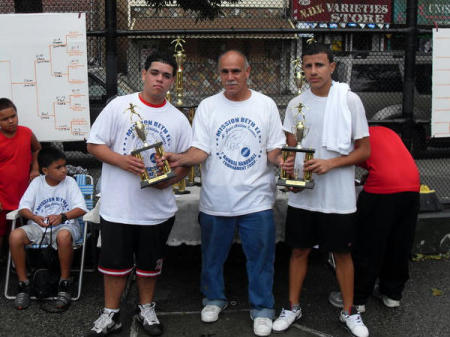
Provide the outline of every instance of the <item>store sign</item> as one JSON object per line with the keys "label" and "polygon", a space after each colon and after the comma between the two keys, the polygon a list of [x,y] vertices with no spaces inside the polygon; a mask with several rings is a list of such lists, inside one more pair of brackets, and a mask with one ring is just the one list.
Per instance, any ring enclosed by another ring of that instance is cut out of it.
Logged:
{"label": "store sign", "polygon": [[391,23],[391,0],[344,0],[340,1],[334,0],[293,0],[292,6],[293,10],[292,15],[294,20],[304,22],[331,22],[335,23],[378,24]]}
{"label": "store sign", "polygon": [[[417,19],[418,25],[436,25],[434,24],[449,25],[450,23],[450,2],[447,0],[418,0],[418,15]],[[396,0],[394,4],[394,14],[393,19],[394,23],[399,24],[406,24],[406,0]]]}

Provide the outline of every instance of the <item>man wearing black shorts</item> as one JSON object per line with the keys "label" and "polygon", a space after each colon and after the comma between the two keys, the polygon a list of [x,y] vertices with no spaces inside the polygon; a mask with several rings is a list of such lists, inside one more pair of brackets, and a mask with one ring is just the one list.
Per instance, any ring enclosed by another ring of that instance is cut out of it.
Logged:
{"label": "man wearing black shorts", "polygon": [[133,150],[145,146],[135,130],[136,121],[144,125],[148,143],[162,142],[164,149],[176,153],[186,151],[191,145],[191,130],[187,118],[164,98],[173,82],[176,69],[176,64],[172,56],[154,53],[147,58],[142,75],[144,86],[141,92],[115,98],[104,109],[93,124],[88,140],[88,151],[102,161],[101,202],[100,210],[102,245],[98,270],[104,275],[104,292],[105,307],[87,336],[105,336],[122,328],[119,315],[120,298],[126,284],[126,278],[132,271],[135,265],[139,295],[139,304],[137,310],[137,320],[149,336],[158,336],[164,332],[155,312],[155,305],[152,301],[157,277],[161,273],[166,243],[175,219],[174,215],[177,210],[175,199],[170,186],[187,174],[189,168],[178,168],[174,170],[176,177],[144,189],[140,189],[140,175],[147,171],[151,179],[158,171],[153,148],[143,153],[143,161],[130,154]]}
{"label": "man wearing black shorts", "polygon": [[[344,306],[339,318],[356,337],[368,337],[368,331],[359,314],[353,306],[353,265],[350,252],[353,237],[356,206],[354,182],[354,165],[365,160],[370,154],[369,134],[364,108],[358,96],[350,91],[347,84],[332,81],[331,77],[336,65],[333,61],[333,55],[327,46],[314,42],[305,48],[302,55],[303,69],[311,87],[289,102],[283,126],[287,136],[288,145],[296,146],[295,127],[301,120],[308,131],[302,142],[303,147],[316,149],[315,158],[304,162],[303,154],[298,153],[296,157],[296,166],[312,172],[315,185],[313,189],[305,189],[289,195],[286,225],[286,242],[292,249],[289,280],[289,309],[283,309],[279,317],[273,324],[273,331],[278,332],[284,331],[302,315],[300,304],[300,294],[307,270],[308,257],[313,246],[318,244],[322,249],[333,252],[336,260],[336,276],[343,296]],[[298,112],[299,104],[303,104],[303,115]]]}

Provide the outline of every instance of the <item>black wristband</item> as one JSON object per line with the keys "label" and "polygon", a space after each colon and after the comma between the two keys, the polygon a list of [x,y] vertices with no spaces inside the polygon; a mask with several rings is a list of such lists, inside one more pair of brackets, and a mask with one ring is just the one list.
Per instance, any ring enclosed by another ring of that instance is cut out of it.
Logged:
{"label": "black wristband", "polygon": [[66,214],[64,213],[62,213],[60,214],[61,218],[61,223],[65,223],[68,219]]}

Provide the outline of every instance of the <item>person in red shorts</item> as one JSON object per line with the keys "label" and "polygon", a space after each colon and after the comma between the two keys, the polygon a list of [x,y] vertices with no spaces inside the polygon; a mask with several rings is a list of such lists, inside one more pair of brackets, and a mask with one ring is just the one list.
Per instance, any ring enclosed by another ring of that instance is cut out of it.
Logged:
{"label": "person in red shorts", "polygon": [[41,147],[36,137],[30,129],[26,127],[18,125],[17,109],[13,102],[7,98],[0,98],[0,256],[3,250],[3,242],[8,230],[6,219],[6,214],[12,210],[17,209],[20,199],[27,188],[30,181],[39,175],[37,155]]}
{"label": "person in red shorts", "polygon": [[[357,204],[357,221],[356,238],[352,253],[355,271],[354,296],[354,303],[358,311],[364,312],[368,298],[373,294],[380,298],[385,306],[392,308],[400,306],[400,301],[404,287],[409,277],[409,262],[415,231],[419,206],[420,175],[414,160],[398,135],[390,129],[380,126],[369,127],[371,154],[366,161],[359,165],[368,171],[363,190],[359,196]],[[335,306],[342,305],[341,294],[337,292],[332,292],[329,297],[330,303]],[[379,285],[375,286],[378,277]]]}

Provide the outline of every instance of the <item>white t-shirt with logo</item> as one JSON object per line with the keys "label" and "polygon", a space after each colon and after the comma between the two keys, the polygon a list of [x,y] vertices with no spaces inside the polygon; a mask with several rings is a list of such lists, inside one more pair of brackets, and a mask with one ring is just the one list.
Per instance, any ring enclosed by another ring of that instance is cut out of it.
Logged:
{"label": "white t-shirt with logo", "polygon": [[194,139],[192,145],[210,155],[202,165],[202,187],[199,207],[200,211],[211,215],[224,216],[236,216],[260,211],[272,208],[275,192],[275,183],[274,166],[267,160],[267,152],[281,147],[286,143],[277,106],[272,99],[258,92],[252,90],[250,98],[244,101],[235,102],[227,99],[222,92],[203,100],[200,104],[195,115],[193,125]]}
{"label": "white t-shirt with logo", "polygon": [[[84,198],[76,181],[71,177],[67,176],[65,179],[55,186],[51,186],[46,182],[44,174],[33,179],[20,201],[19,206],[19,210],[24,209],[29,209],[33,214],[44,217],[51,215],[56,215],[69,212],[75,208],[79,208],[87,212],[87,209]],[[69,219],[64,223],[75,226],[79,226],[77,219]],[[33,220],[28,220],[27,224],[37,224]],[[60,224],[52,227],[54,231]],[[39,227],[44,231],[45,231],[45,227]]]}
{"label": "white t-shirt with logo", "polygon": [[[100,114],[92,126],[87,142],[94,144],[105,144],[113,151],[128,156],[133,150],[144,147],[143,143],[136,134],[134,124],[139,118],[130,112],[130,104],[135,105],[134,111],[139,114],[145,127],[147,142],[150,145],[161,141],[164,151],[177,153],[186,151],[190,147],[192,138],[192,131],[188,120],[181,112],[168,102],[161,107],[152,107],[145,104],[140,100],[138,93],[117,97],[108,104]],[[127,224],[146,225],[153,225],[161,223],[173,216],[177,210],[175,199],[171,187],[161,190],[152,187],[140,188],[140,177],[113,165],[103,162],[101,181],[101,198],[100,215],[107,221]],[[149,176],[154,177],[156,171],[155,148],[141,152]]]}
{"label": "white t-shirt with logo", "polygon": [[[315,185],[313,189],[305,189],[301,192],[289,194],[288,204],[293,207],[325,213],[331,213],[348,214],[356,211],[356,202],[354,182],[355,176],[355,170],[353,165],[333,169],[322,175],[312,174]],[[300,102],[304,104],[303,112],[305,116],[306,134],[302,142],[302,147],[315,149],[314,158],[328,159],[341,156],[338,152],[328,151],[322,144],[323,119],[327,98],[316,96],[309,89],[290,101],[287,106],[283,127],[285,131],[295,134],[295,125],[298,120],[303,120],[297,109]],[[347,101],[352,120],[352,151],[355,140],[369,136],[368,126],[363,105],[359,97],[354,92],[349,92]],[[298,176],[303,177],[303,169],[304,153],[297,153],[295,166],[299,169]]]}

